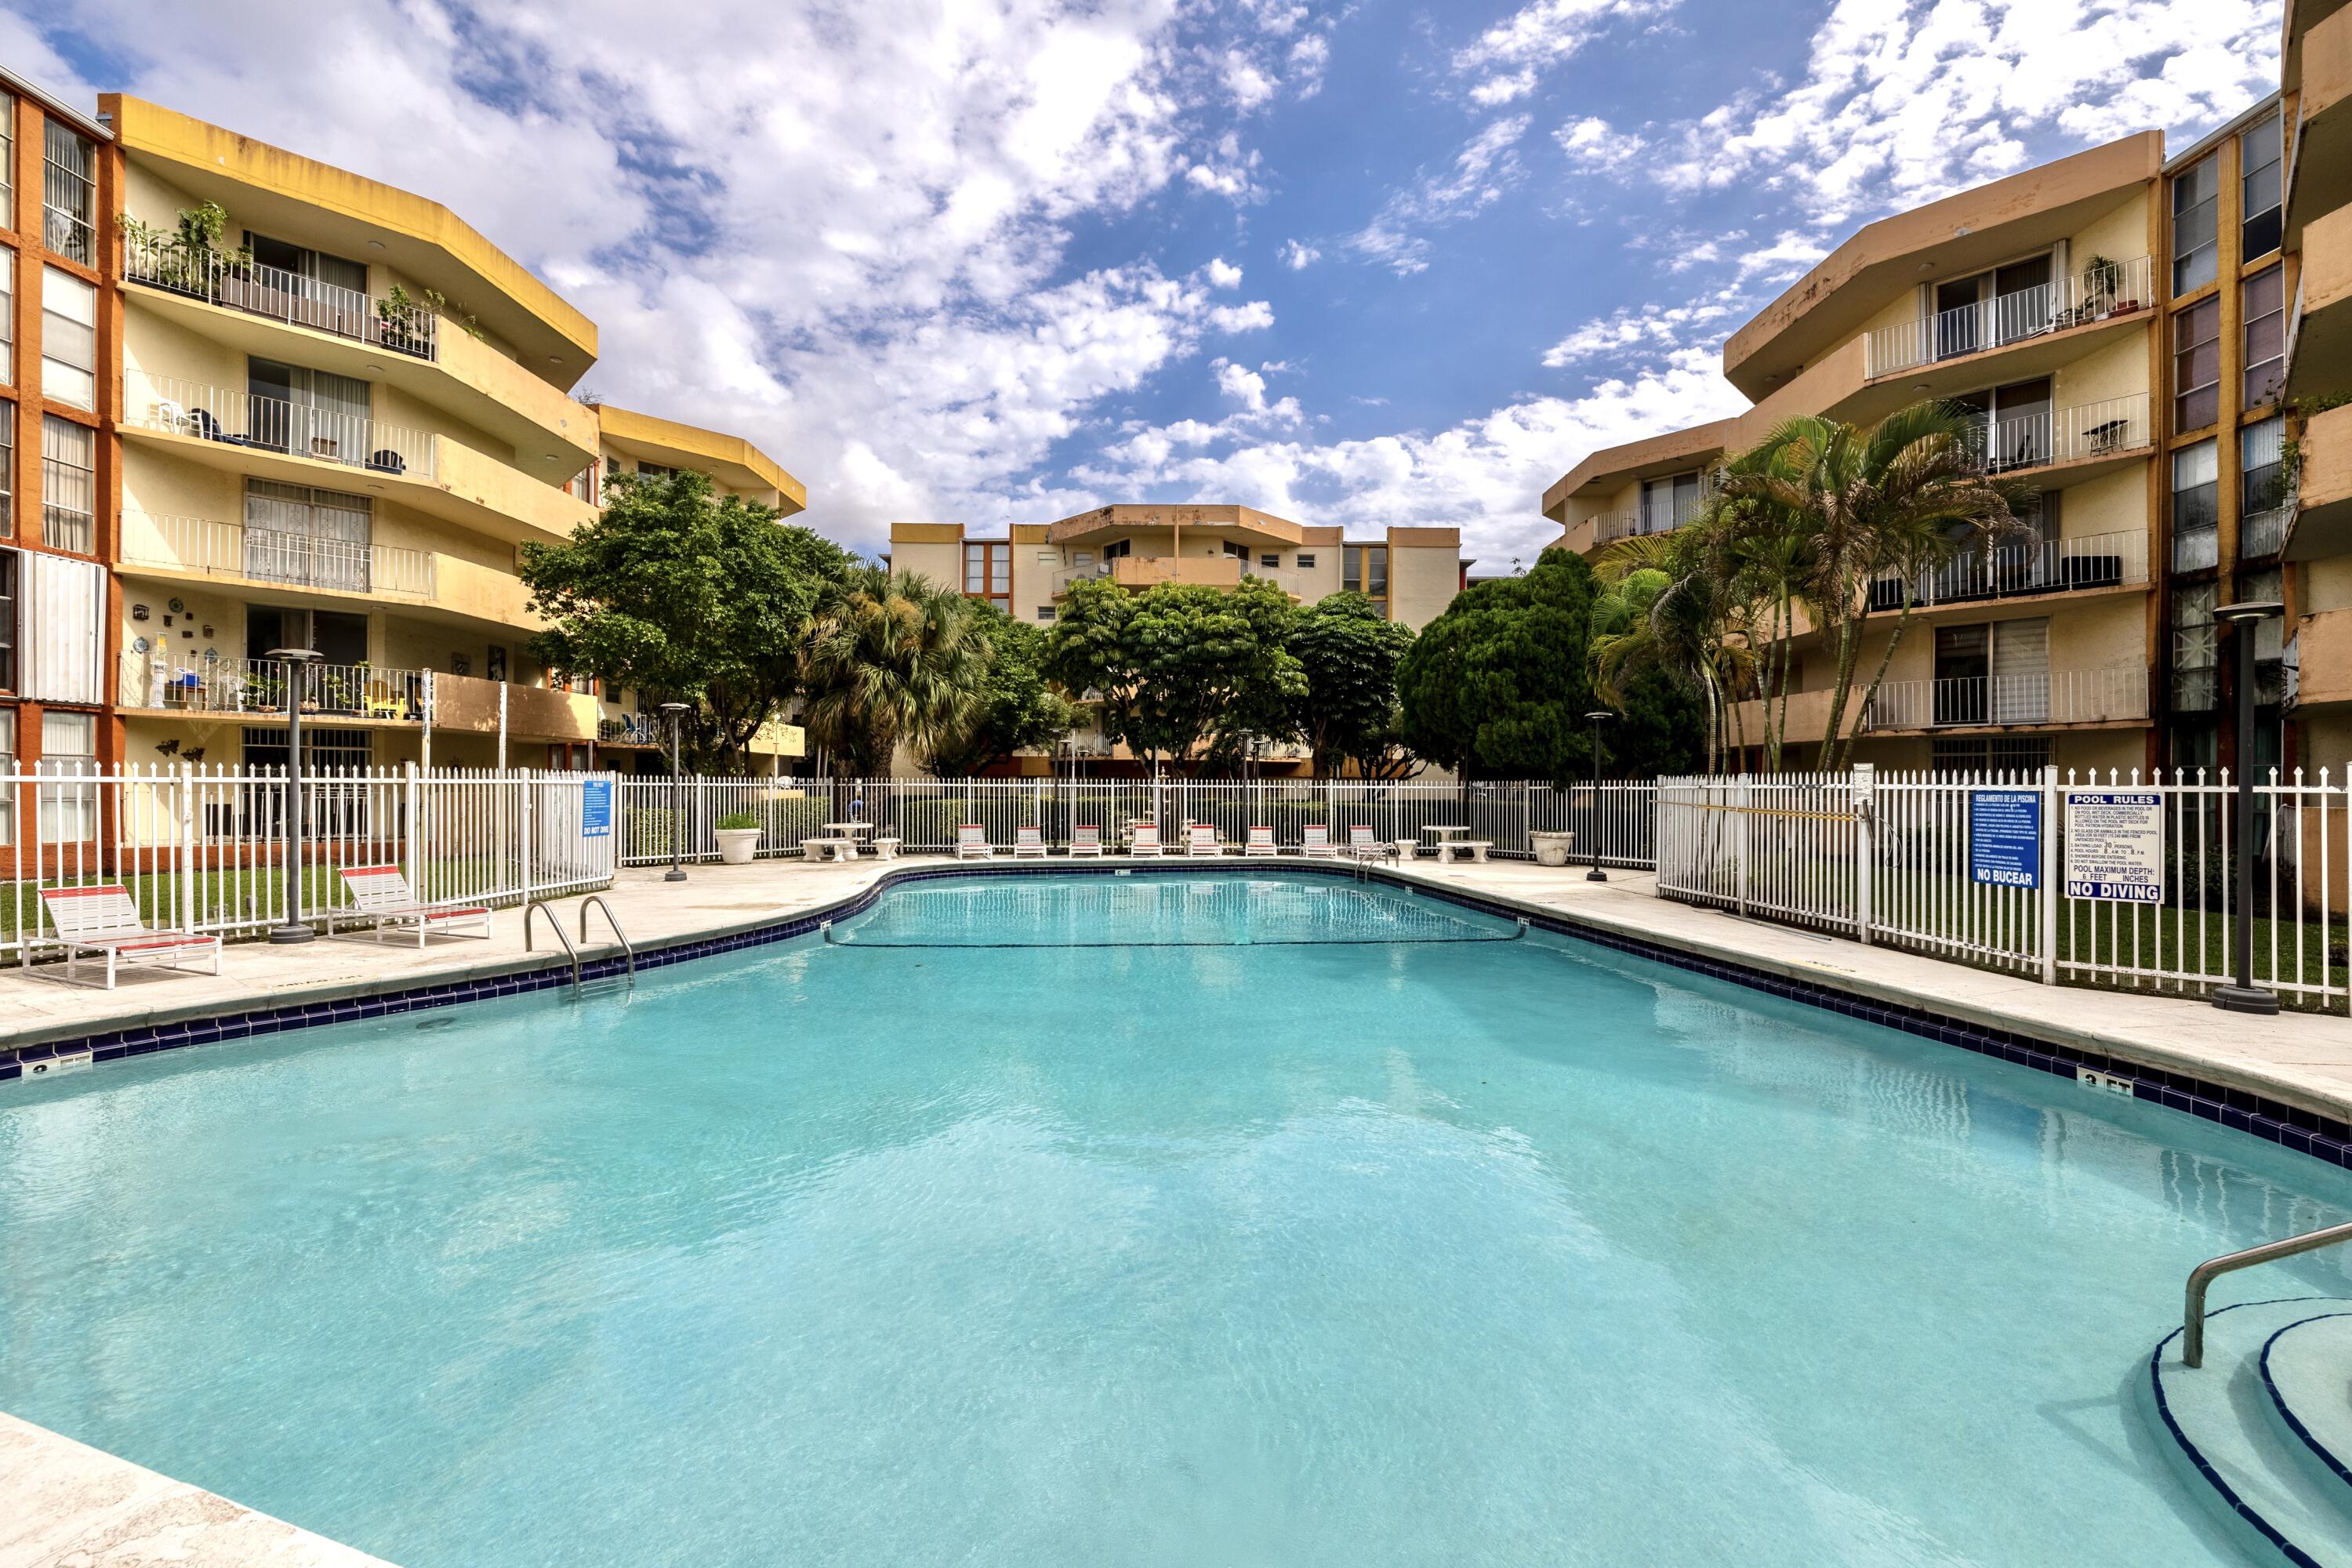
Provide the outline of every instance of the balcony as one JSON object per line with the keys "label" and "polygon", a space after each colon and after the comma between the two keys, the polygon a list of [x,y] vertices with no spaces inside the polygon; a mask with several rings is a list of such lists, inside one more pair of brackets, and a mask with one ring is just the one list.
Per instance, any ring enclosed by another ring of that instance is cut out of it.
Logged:
{"label": "balcony", "polygon": [[1232,589],[1248,574],[1241,558],[1230,556],[1151,556],[1129,554],[1085,567],[1065,568],[1053,574],[1054,596],[1062,597],[1076,581],[1107,580],[1121,587],[1139,590],[1164,583]]}
{"label": "balcony", "polygon": [[386,425],[362,416],[177,378],[142,374],[127,378],[125,422],[143,428],[252,451],[331,463],[377,475],[432,479],[437,472],[437,437],[428,433]]}
{"label": "balcony", "polygon": [[2048,335],[2137,317],[2146,312],[2152,299],[2150,258],[2144,256],[2089,268],[2075,275],[1968,306],[1874,330],[1865,335],[1865,378],[1873,379],[1925,365],[1981,354]]}
{"label": "balcony", "polygon": [[[2310,26],[2301,40],[2300,92],[2297,119],[2290,130],[2285,245],[2290,250],[2303,246],[2305,225],[2352,203],[2352,12],[2340,11]],[[2299,12],[2314,9],[2306,5],[2294,7]]]}
{"label": "balcony", "polygon": [[337,593],[400,595],[431,600],[436,595],[436,554],[417,550],[330,539],[197,518],[125,511],[122,521],[123,563],[129,567],[147,567],[164,573],[316,588]]}
{"label": "balcony", "polygon": [[2283,549],[2296,510],[2294,500],[2291,499],[2281,506],[2244,514],[2240,522],[2240,552],[2242,559],[2256,559],[2274,555]]}
{"label": "balcony", "polygon": [[2295,637],[2284,648],[2286,680],[2284,697],[2289,705],[2305,710],[2352,705],[2352,608],[2337,608],[2303,616],[2296,625]]}
{"label": "balcony", "polygon": [[193,249],[174,237],[125,236],[124,279],[190,300],[362,342],[385,352],[429,361],[436,357],[439,318],[426,307],[373,296],[206,249]]}
{"label": "balcony", "polygon": [[[265,721],[285,718],[288,710],[286,669],[279,660],[243,658],[209,659],[181,666],[156,654],[124,653],[121,663],[120,701],[124,709],[194,715],[243,715]],[[350,721],[417,722],[425,716],[425,671],[379,669],[370,665],[310,665],[301,713]]]}
{"label": "balcony", "polygon": [[2294,307],[2289,317],[2290,331],[2285,396],[2297,400],[2320,400],[2352,391],[2352,205],[2315,217],[2306,228]]}
{"label": "balcony", "polygon": [[2132,666],[2109,668],[1895,681],[1883,683],[1864,710],[1862,727],[1867,732],[1929,731],[1952,729],[2109,724],[2145,721],[2148,715],[2148,679],[2146,670]]}
{"label": "balcony", "polygon": [[1910,604],[1922,607],[2052,594],[2092,592],[2143,584],[2147,581],[2146,535],[2141,531],[2122,531],[2103,534],[2052,540],[2006,542],[1972,551],[1931,572],[1908,579],[1902,574],[1888,574],[1872,583],[1871,602],[1874,612],[1900,609],[1908,582]]}
{"label": "balcony", "polygon": [[2299,438],[2299,472],[2296,479],[2297,509],[2284,542],[2284,554],[2292,561],[2313,561],[2352,552],[2352,405],[2321,412],[2308,418]]}
{"label": "balcony", "polygon": [[2148,395],[2139,393],[2057,410],[1978,421],[1974,438],[1978,456],[1988,472],[2008,475],[2055,468],[2072,468],[2144,455],[2153,445]]}

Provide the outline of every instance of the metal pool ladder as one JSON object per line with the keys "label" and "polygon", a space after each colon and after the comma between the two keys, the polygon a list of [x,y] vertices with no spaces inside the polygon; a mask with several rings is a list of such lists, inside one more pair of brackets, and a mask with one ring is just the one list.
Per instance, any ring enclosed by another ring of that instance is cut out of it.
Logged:
{"label": "metal pool ladder", "polygon": [[[579,949],[564,931],[551,906],[542,900],[528,902],[524,918],[526,952],[535,951],[531,922],[533,914],[544,914],[549,928],[571,962],[572,994],[577,997],[582,986],[582,961]],[[613,911],[601,895],[591,895],[583,901],[580,913],[580,942],[586,942],[588,932],[588,915],[591,905],[600,910],[625,956],[628,983],[634,986],[635,949],[621,929]]]}
{"label": "metal pool ladder", "polygon": [[2189,1368],[2201,1367],[2208,1288],[2213,1280],[2227,1273],[2352,1239],[2352,1222],[2327,1227],[2217,1257],[2200,1264],[2188,1277],[2185,1296],[2182,1360]]}

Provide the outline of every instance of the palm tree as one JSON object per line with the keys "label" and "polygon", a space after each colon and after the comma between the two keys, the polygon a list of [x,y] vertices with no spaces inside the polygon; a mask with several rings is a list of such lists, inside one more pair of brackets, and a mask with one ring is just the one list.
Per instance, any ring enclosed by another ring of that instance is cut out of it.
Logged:
{"label": "palm tree", "polygon": [[1595,637],[1591,649],[1597,694],[1614,706],[1624,702],[1624,683],[1636,670],[1654,669],[1700,696],[1707,717],[1707,771],[1720,772],[1727,745],[1745,752],[1746,735],[1738,701],[1754,678],[1755,660],[1746,633],[1747,611],[1733,596],[1732,574],[1724,568],[1721,529],[1703,520],[1673,531],[1629,538],[1610,548],[1596,563],[1601,580],[1617,584],[1643,573],[1664,579],[1640,620],[1629,631]]}
{"label": "palm tree", "polygon": [[[1980,455],[1977,417],[1960,405],[1931,401],[1904,408],[1868,428],[1817,416],[1790,419],[1725,466],[1718,496],[1753,547],[1751,558],[1790,584],[1837,663],[1820,765],[1826,771],[1846,766],[1853,741],[1843,721],[1872,612],[1872,582],[1891,573],[1909,583],[2015,527],[2031,489],[1989,476]],[[1909,623],[1912,595],[1905,592],[1891,636],[1863,695],[1863,712],[1875,696]],[[1791,617],[1781,613],[1771,629],[1780,661],[1778,688],[1785,703]],[[1768,731],[1772,766],[1778,766],[1778,748]]]}
{"label": "palm tree", "polygon": [[882,567],[859,567],[828,587],[820,600],[801,661],[806,727],[849,776],[876,777],[887,773],[899,742],[926,748],[963,727],[983,698],[991,649],[985,634],[962,595],[908,574],[894,574]]}

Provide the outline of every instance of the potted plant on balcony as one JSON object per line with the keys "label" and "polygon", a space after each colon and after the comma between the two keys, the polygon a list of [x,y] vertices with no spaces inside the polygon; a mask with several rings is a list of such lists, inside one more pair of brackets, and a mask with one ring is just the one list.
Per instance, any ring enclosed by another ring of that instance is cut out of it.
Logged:
{"label": "potted plant on balcony", "polygon": [[748,813],[733,813],[720,817],[715,827],[722,864],[740,865],[751,863],[762,832],[758,818]]}
{"label": "potted plant on balcony", "polygon": [[427,314],[425,308],[415,301],[402,284],[394,283],[375,304],[379,341],[389,350],[421,357],[430,357],[430,348],[422,327]]}

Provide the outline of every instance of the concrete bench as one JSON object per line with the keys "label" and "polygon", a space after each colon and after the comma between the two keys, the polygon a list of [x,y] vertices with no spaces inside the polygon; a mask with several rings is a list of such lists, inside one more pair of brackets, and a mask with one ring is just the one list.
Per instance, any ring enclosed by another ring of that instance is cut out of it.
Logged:
{"label": "concrete bench", "polygon": [[812,837],[803,841],[803,858],[835,862],[845,862],[856,859],[857,848],[856,839],[845,837]]}
{"label": "concrete bench", "polygon": [[872,840],[877,860],[887,861],[896,858],[902,841],[898,837],[880,837]]}

